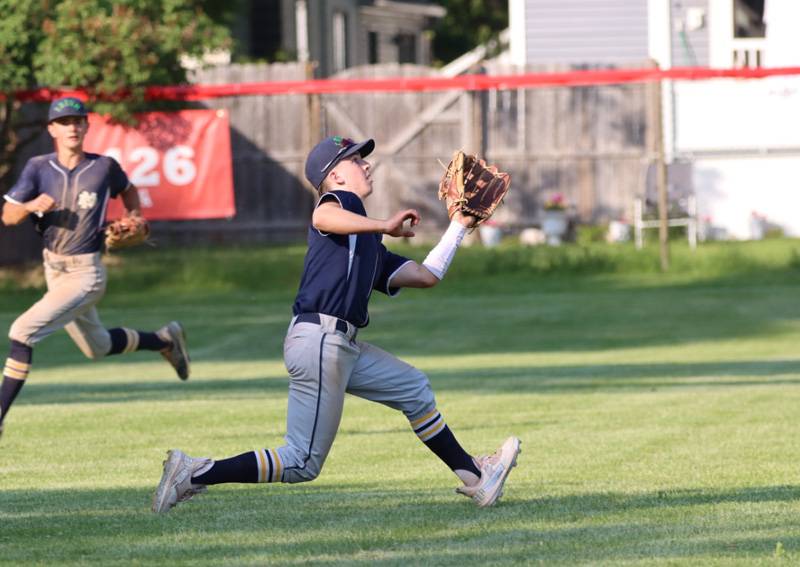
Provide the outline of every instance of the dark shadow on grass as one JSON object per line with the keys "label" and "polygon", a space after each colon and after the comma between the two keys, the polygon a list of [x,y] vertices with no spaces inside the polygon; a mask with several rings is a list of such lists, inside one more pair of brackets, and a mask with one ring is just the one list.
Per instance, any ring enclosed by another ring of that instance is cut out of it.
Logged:
{"label": "dark shadow on grass", "polygon": [[[634,494],[596,493],[522,499],[513,495],[513,484],[506,499],[492,509],[477,509],[468,500],[442,494],[441,490],[389,490],[375,484],[213,487],[204,495],[162,516],[149,512],[151,489],[66,490],[0,490],[3,560],[14,563],[50,561],[113,564],[124,562],[207,564],[304,562],[329,564],[454,565],[475,562],[498,564],[613,562],[642,559],[702,561],[708,557],[746,559],[772,555],[778,542],[792,552],[798,548],[797,525],[786,520],[790,512],[764,520],[771,503],[791,503],[800,496],[800,486],[771,486],[724,489],[675,489]],[[742,504],[741,513],[720,514],[720,507]],[[764,537],[765,529],[776,535]]]}
{"label": "dark shadow on grass", "polygon": [[[796,301],[797,286],[785,286],[779,289],[693,287],[687,288],[646,288],[631,290],[574,290],[565,285],[559,292],[539,293],[533,285],[517,292],[450,295],[434,308],[430,301],[420,300],[387,304],[383,312],[376,315],[370,328],[361,335],[363,339],[403,355],[452,355],[470,353],[514,352],[595,351],[648,347],[689,345],[698,342],[742,340],[786,334],[800,318],[800,303]],[[457,334],[458,340],[452,339],[457,329],[469,330]]]}
{"label": "dark shadow on grass", "polygon": [[476,390],[494,392],[555,393],[587,390],[600,392],[621,390],[640,391],[651,391],[672,388],[736,387],[800,384],[800,360],[788,359],[775,361],[746,361],[711,363],[598,364],[588,365],[498,367],[470,370],[436,371],[427,373],[437,391],[454,390]]}
{"label": "dark shadow on grass", "polygon": [[688,507],[729,503],[792,502],[800,498],[800,486],[782,485],[765,487],[751,487],[729,490],[673,488],[650,492],[630,494],[609,492],[581,494],[565,497],[546,497],[534,500],[534,504],[539,510],[538,515],[546,520],[569,520],[577,510],[582,515],[589,515],[624,512],[633,509],[669,508]]}
{"label": "dark shadow on grass", "polygon": [[[431,371],[428,375],[436,392],[463,391],[498,393],[541,394],[570,392],[651,391],[678,388],[777,386],[800,384],[800,359],[711,363],[607,364],[548,366],[492,367],[471,370]],[[168,379],[163,382],[75,383],[50,384],[33,381],[24,388],[17,404],[120,403],[142,400],[200,399],[230,397],[286,395],[288,378],[232,379],[222,377],[184,382]]]}
{"label": "dark shadow on grass", "polygon": [[17,404],[82,403],[125,403],[133,401],[156,401],[223,398],[227,396],[234,397],[282,394],[287,392],[288,380],[271,378],[240,379],[221,378],[217,379],[182,382],[175,380],[160,382],[85,383],[63,383],[53,384],[33,383],[26,385],[18,400]]}
{"label": "dark shadow on grass", "polygon": [[[680,346],[702,341],[725,341],[773,336],[786,337],[800,319],[796,283],[767,286],[715,284],[711,283],[618,289],[608,285],[577,285],[575,280],[564,280],[553,289],[539,289],[535,281],[510,287],[463,289],[407,290],[396,299],[378,298],[371,303],[372,322],[358,337],[401,356],[452,355],[510,352],[596,351],[656,346]],[[190,348],[201,353],[195,361],[255,360],[280,355],[292,300],[247,300],[243,294],[211,294],[163,298],[156,293],[148,304],[170,303],[169,317],[181,318],[189,334]],[[87,363],[63,332],[36,346],[34,370],[69,363]],[[114,324],[146,329],[162,324],[162,317],[149,312],[137,313],[135,302],[114,314]],[[9,325],[17,313],[7,312],[0,328]],[[458,340],[453,340],[455,329],[470,329],[458,334]],[[226,340],[224,350],[217,345]],[[259,315],[248,319],[248,313]]]}

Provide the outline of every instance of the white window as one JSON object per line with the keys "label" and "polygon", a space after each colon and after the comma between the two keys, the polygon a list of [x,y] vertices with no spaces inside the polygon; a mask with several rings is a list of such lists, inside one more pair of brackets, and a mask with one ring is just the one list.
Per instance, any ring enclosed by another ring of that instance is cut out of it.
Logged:
{"label": "white window", "polygon": [[761,67],[763,63],[763,55],[765,43],[764,0],[734,0],[733,13],[733,67]]}
{"label": "white window", "polygon": [[764,10],[764,0],[734,0],[733,13],[733,30],[734,38],[765,38]]}
{"label": "white window", "polygon": [[417,36],[412,33],[398,33],[395,37],[395,41],[397,48],[397,57],[398,63],[417,63]]}
{"label": "white window", "polygon": [[762,67],[764,60],[765,41],[764,0],[710,0],[710,22],[709,31],[711,66],[716,67]]}
{"label": "white window", "polygon": [[375,64],[380,63],[379,50],[379,42],[380,40],[379,33],[375,31],[368,31],[368,64]]}

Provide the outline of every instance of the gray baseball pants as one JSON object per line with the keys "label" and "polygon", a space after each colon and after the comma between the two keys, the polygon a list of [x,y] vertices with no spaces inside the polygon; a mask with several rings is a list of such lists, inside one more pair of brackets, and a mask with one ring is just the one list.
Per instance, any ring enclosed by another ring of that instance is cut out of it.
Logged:
{"label": "gray baseball pants", "polygon": [[48,290],[43,297],[15,320],[9,331],[9,338],[32,347],[41,340],[63,327],[86,357],[94,359],[105,356],[111,348],[110,335],[101,322],[95,306],[103,298],[106,287],[106,270],[100,259],[100,253],[73,255],[59,255],[44,249],[44,271]]}
{"label": "gray baseball pants", "polygon": [[428,379],[424,373],[390,354],[368,343],[356,340],[357,329],[348,323],[346,333],[336,329],[337,318],[320,314],[320,324],[291,322],[284,344],[284,360],[290,377],[285,445],[267,452],[256,452],[260,467],[259,480],[270,482],[280,481],[292,483],[312,480],[318,476],[335,438],[341,419],[345,393],[380,403],[401,411],[412,421],[434,410],[436,404]]}

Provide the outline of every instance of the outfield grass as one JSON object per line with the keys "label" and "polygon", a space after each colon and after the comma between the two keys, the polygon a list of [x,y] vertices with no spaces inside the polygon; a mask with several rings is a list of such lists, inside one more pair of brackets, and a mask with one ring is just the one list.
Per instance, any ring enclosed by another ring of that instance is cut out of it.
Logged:
{"label": "outfield grass", "polygon": [[[523,452],[498,507],[481,511],[454,493],[455,477],[412,435],[403,416],[380,406],[348,397],[339,436],[319,480],[305,485],[222,485],[163,516],[153,516],[148,507],[166,449],[178,446],[191,454],[221,457],[282,443],[287,382],[281,359],[282,341],[302,260],[303,247],[192,251],[143,250],[118,255],[112,265],[109,292],[100,309],[105,323],[147,329],[178,317],[188,329],[194,364],[192,380],[181,384],[162,360],[147,352],[90,363],[61,332],[37,346],[30,378],[12,411],[0,447],[0,564],[260,565],[264,564],[385,565],[528,564],[689,565],[790,564],[800,562],[800,458],[798,414],[800,399],[800,241],[706,245],[694,253],[675,245],[672,272],[660,275],[654,248],[640,253],[621,247],[539,249],[461,250],[444,284],[430,291],[407,290],[394,300],[375,294],[371,310],[373,322],[359,337],[393,351],[430,375],[439,408],[462,443],[476,453],[491,451],[510,433],[523,439]],[[36,278],[0,277],[0,329],[37,298]],[[402,248],[413,257],[422,258],[428,249]]]}

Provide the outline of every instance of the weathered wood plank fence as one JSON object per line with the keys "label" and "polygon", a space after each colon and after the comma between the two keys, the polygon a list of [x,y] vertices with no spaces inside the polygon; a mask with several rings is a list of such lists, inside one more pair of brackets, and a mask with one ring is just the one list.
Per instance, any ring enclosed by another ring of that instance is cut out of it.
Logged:
{"label": "weathered wood plank fence", "polygon": [[[382,217],[401,207],[419,207],[430,231],[437,231],[447,220],[435,194],[442,169],[456,148],[478,153],[512,174],[512,187],[498,217],[509,227],[537,226],[543,201],[553,193],[562,193],[580,222],[595,222],[629,215],[635,197],[644,192],[645,173],[652,158],[648,134],[648,84],[629,84],[591,87],[468,92],[463,91],[226,97],[213,100],[203,106],[226,109],[230,112],[233,168],[237,214],[233,219],[155,223],[154,230],[161,244],[282,242],[303,239],[315,196],[303,177],[304,158],[311,146],[324,136],[338,133],[357,139],[375,137],[377,148],[372,157],[376,190],[368,204],[370,214]],[[194,81],[205,84],[304,79],[307,75],[306,66],[296,64],[238,65],[199,72]],[[0,265],[28,259],[39,246],[30,227],[12,230],[0,227]],[[384,65],[349,69],[342,77],[435,76],[436,69],[405,65]],[[45,133],[20,156],[18,171],[28,156],[52,150]],[[481,69],[488,74],[508,74],[542,70],[503,67],[495,64]]]}

